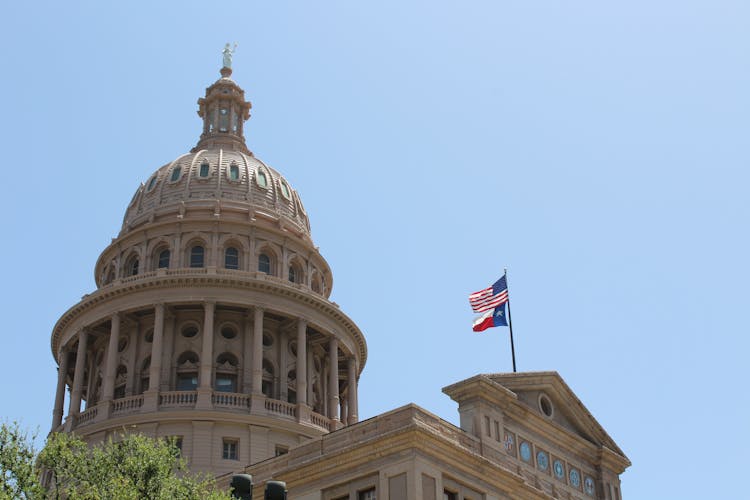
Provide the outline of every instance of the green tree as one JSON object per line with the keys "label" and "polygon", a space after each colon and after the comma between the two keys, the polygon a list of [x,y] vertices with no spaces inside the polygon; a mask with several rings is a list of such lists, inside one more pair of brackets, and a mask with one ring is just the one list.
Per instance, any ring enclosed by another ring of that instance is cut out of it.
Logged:
{"label": "green tree", "polygon": [[19,427],[18,423],[14,422],[9,424],[5,423],[0,424],[0,499],[30,499],[43,498],[44,491],[38,482],[38,474],[34,462],[37,453],[33,445],[34,436],[30,436]]}
{"label": "green tree", "polygon": [[116,440],[110,440],[90,447],[78,437],[67,433],[51,434],[41,452],[35,453],[31,439],[15,425],[2,424],[0,431],[0,464],[3,474],[0,492],[2,500],[8,499],[133,500],[165,500],[169,499],[198,500],[222,500],[231,498],[229,494],[216,490],[212,479],[191,474],[173,441],[154,439],[135,433],[124,433]]}

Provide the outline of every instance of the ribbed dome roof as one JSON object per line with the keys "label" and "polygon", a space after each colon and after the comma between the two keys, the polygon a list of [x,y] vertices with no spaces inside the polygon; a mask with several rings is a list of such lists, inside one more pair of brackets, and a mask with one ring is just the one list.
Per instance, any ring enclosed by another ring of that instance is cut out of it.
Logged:
{"label": "ribbed dome roof", "polygon": [[126,211],[121,232],[123,234],[143,224],[174,213],[181,217],[191,210],[214,209],[217,214],[224,208],[247,212],[252,220],[258,215],[265,219],[276,222],[310,240],[309,220],[298,195],[278,172],[254,157],[245,145],[244,123],[250,116],[251,103],[244,100],[244,91],[230,78],[232,70],[224,66],[221,71],[222,77],[206,89],[206,95],[198,100],[198,114],[203,120],[203,130],[199,142],[190,152],[161,167],[139,187]]}
{"label": "ribbed dome roof", "polygon": [[188,153],[161,167],[139,187],[126,211],[122,228],[122,234],[163,214],[174,212],[180,213],[195,207],[212,207],[219,202],[221,207],[247,210],[251,216],[260,215],[290,225],[309,238],[310,234],[309,220],[297,193],[278,172],[250,154],[235,150],[212,148]]}

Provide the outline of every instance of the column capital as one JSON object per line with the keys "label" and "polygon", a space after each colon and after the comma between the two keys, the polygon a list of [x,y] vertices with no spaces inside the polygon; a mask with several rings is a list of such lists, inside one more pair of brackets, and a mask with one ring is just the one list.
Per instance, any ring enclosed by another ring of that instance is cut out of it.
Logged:
{"label": "column capital", "polygon": [[204,306],[215,306],[216,304],[216,300],[205,300],[202,302]]}

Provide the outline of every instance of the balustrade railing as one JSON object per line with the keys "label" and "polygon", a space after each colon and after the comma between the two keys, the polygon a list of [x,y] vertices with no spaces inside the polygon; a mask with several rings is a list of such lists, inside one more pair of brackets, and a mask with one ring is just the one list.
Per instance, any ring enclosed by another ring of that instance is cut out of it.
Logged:
{"label": "balustrade railing", "polygon": [[[218,392],[214,391],[211,396],[212,407],[216,409],[231,410],[246,412],[251,408],[251,398],[250,394]],[[159,408],[170,409],[192,409],[196,406],[198,395],[197,391],[169,391],[159,393]],[[114,417],[143,412],[144,394],[114,400],[111,403],[111,416]],[[269,398],[264,400],[263,406],[267,413],[293,419],[298,417],[297,405],[283,401]],[[311,411],[303,413],[309,416],[304,418],[309,423],[328,431],[332,430],[331,420],[323,415]],[[79,414],[74,416],[73,425],[77,427],[93,423],[97,417],[98,407],[92,407]]]}
{"label": "balustrade railing", "polygon": [[246,394],[236,393],[214,392],[212,396],[212,402],[215,406],[220,407],[244,409],[250,408],[250,397]]}
{"label": "balustrade railing", "polygon": [[270,399],[265,399],[265,409],[270,412],[283,415],[292,417],[296,417],[296,405],[286,402],[280,400]]}
{"label": "balustrade railing", "polygon": [[193,391],[171,391],[169,392],[161,392],[159,395],[159,405],[165,407],[181,407],[190,408],[194,407],[197,400],[197,392]]}
{"label": "balustrade railing", "polygon": [[91,422],[95,419],[98,412],[98,408],[94,406],[94,407],[87,409],[83,412],[77,415],[74,420],[75,427]]}
{"label": "balustrade railing", "polygon": [[120,399],[117,399],[112,402],[112,408],[111,413],[113,416],[115,415],[139,411],[143,404],[143,394]]}
{"label": "balustrade railing", "polygon": [[311,423],[318,426],[330,431],[331,427],[330,420],[326,417],[317,413],[311,412],[310,415],[310,419]]}

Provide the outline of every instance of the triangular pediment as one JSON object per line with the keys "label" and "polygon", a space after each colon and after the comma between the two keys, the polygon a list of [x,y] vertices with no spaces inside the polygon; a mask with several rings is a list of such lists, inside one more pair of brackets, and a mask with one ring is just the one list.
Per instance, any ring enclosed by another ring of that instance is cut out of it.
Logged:
{"label": "triangular pediment", "polygon": [[582,439],[601,449],[606,449],[628,461],[623,452],[606,432],[556,371],[539,372],[480,374],[444,388],[444,392],[461,405],[480,400],[498,409],[510,417],[525,422],[535,421],[534,428],[547,428],[556,433],[560,431],[577,439]]}

